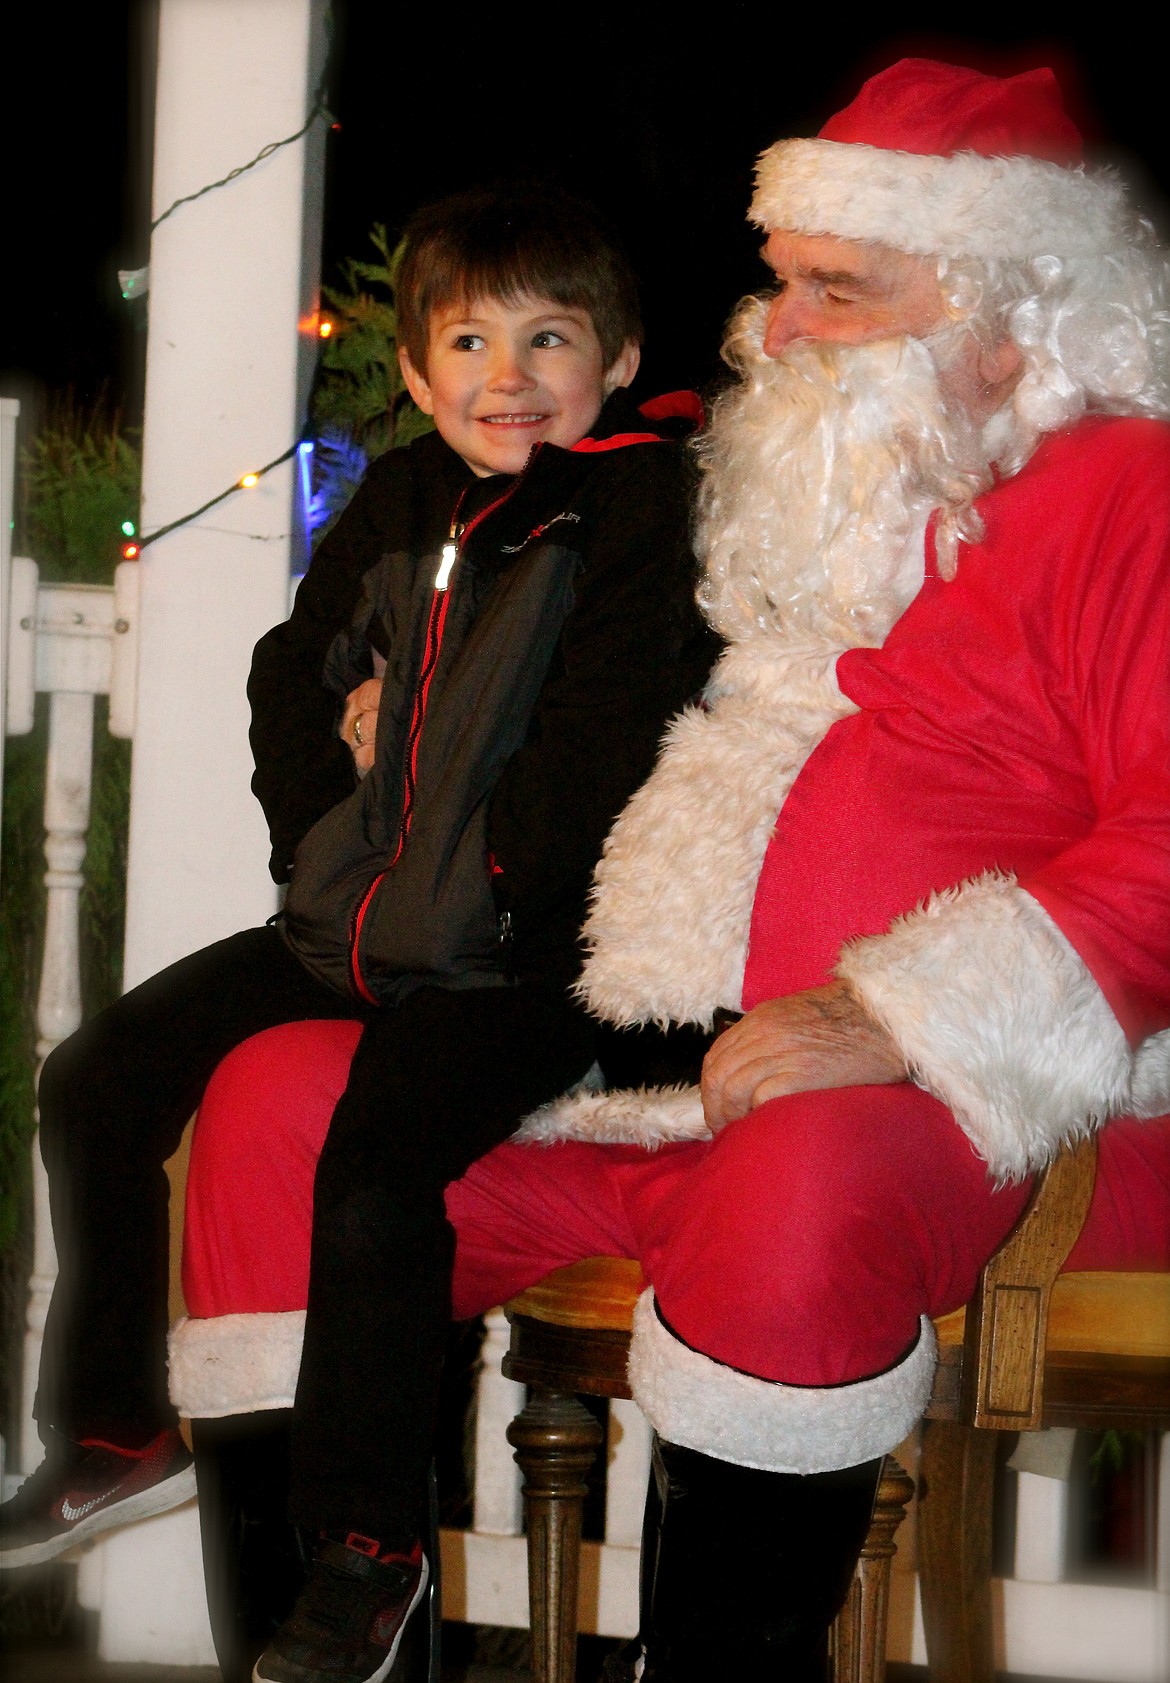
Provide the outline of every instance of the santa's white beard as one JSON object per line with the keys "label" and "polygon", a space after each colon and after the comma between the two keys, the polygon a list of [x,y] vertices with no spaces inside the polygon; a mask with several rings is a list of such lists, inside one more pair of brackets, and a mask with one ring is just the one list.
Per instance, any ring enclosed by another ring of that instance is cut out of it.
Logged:
{"label": "santa's white beard", "polygon": [[929,343],[905,337],[855,346],[796,341],[779,360],[763,355],[762,338],[766,300],[749,299],[733,322],[724,354],[742,379],[720,399],[699,450],[704,470],[698,543],[705,570],[699,598],[712,625],[734,642],[774,631],[852,645],[879,645],[914,593],[921,575],[907,583],[904,554],[932,510],[941,511],[935,536],[941,574],[953,575],[958,537],[977,538],[981,529],[971,502],[991,481],[978,430],[945,400],[936,363],[955,350],[951,329]]}

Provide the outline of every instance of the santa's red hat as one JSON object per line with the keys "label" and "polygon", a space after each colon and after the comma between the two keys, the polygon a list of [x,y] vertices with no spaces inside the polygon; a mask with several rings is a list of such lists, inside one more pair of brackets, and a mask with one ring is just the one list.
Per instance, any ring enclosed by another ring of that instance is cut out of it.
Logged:
{"label": "santa's red hat", "polygon": [[913,254],[1007,259],[1098,256],[1123,248],[1132,236],[1132,219],[1121,184],[1111,175],[1086,175],[1081,165],[1081,136],[1063,105],[1056,79],[1048,68],[1002,78],[925,59],[904,59],[867,81],[854,101],[825,125],[817,139],[781,141],[759,158],[750,220],[766,229],[880,242]]}

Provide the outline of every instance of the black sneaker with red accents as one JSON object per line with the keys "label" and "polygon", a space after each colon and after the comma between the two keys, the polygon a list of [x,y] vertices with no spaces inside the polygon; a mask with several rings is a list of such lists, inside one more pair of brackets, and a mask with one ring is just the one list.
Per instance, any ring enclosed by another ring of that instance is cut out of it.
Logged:
{"label": "black sneaker with red accents", "polygon": [[308,1578],[292,1612],[255,1665],[252,1683],[381,1683],[391,1672],[407,1622],[424,1598],[429,1577],[428,1562],[418,1544],[410,1556],[382,1554],[376,1541],[351,1532],[344,1543],[326,1539],[320,1544],[310,1566]]}
{"label": "black sneaker with red accents", "polygon": [[196,1485],[192,1458],[177,1429],[166,1429],[141,1449],[124,1449],[94,1440],[78,1443],[56,1436],[42,1464],[24,1481],[15,1495],[0,1507],[0,1569],[40,1564],[109,1529],[171,1509],[194,1497]]}

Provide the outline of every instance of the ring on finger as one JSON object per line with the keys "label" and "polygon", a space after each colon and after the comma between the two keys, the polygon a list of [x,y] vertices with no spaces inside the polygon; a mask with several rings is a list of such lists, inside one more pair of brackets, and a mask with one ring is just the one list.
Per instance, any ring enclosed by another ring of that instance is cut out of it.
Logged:
{"label": "ring on finger", "polygon": [[353,728],[353,736],[355,745],[359,747],[364,746],[361,727],[361,718],[359,715],[355,720]]}

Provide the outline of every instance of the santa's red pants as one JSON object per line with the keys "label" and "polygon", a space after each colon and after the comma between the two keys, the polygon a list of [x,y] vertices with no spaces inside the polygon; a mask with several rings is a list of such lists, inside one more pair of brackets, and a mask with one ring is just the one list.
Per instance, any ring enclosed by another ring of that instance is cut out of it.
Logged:
{"label": "santa's red pants", "polygon": [[[770,1102],[727,1128],[715,1141],[646,1149],[577,1143],[499,1146],[447,1190],[447,1210],[458,1236],[453,1309],[458,1318],[485,1311],[560,1265],[599,1253],[639,1258],[666,1321],[685,1343],[736,1369],[796,1385],[830,1385],[876,1373],[895,1363],[915,1340],[921,1314],[939,1315],[967,1301],[983,1264],[1013,1226],[1027,1195],[1026,1185],[996,1189],[947,1110],[918,1088],[904,1085],[810,1093]],[[304,1309],[307,1295],[313,1174],[360,1028],[351,1022],[310,1022],[277,1027],[244,1043],[221,1064],[203,1100],[192,1151],[184,1244],[184,1289],[192,1317]],[[1071,1269],[1170,1267],[1170,1119],[1111,1122],[1102,1135],[1097,1184],[1088,1221],[1068,1264]]]}

